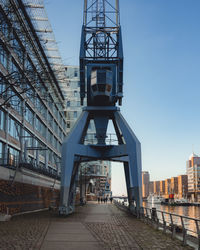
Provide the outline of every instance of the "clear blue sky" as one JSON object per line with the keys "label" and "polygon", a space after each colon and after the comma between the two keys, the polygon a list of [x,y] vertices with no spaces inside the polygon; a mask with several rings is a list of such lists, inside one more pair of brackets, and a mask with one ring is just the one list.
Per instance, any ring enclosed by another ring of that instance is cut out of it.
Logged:
{"label": "clear blue sky", "polygon": [[[149,171],[151,180],[159,180],[186,173],[186,161],[194,149],[195,153],[200,155],[200,13],[200,0],[120,0],[121,23],[123,34],[124,60],[125,60],[124,71],[124,92],[123,105],[121,109],[122,113],[141,142],[142,146],[142,152],[143,170]],[[83,0],[48,0],[45,1],[48,16],[53,28],[64,63],[72,65],[78,65],[79,49],[82,20]],[[118,181],[121,175],[121,173],[117,167],[114,175],[113,185],[116,185],[114,179]]]}

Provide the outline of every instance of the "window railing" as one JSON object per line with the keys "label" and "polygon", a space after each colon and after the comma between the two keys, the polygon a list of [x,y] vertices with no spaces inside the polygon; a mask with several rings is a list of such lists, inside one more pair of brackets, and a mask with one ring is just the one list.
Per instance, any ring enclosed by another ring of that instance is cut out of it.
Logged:
{"label": "window railing", "polygon": [[19,157],[12,154],[0,154],[0,166],[1,166],[13,169],[19,168],[23,168],[22,167],[33,171],[47,176],[55,179],[60,180],[60,173],[58,173],[54,171],[50,168],[46,168],[46,167],[39,164],[40,165],[37,165],[31,162],[24,162],[19,160]]}

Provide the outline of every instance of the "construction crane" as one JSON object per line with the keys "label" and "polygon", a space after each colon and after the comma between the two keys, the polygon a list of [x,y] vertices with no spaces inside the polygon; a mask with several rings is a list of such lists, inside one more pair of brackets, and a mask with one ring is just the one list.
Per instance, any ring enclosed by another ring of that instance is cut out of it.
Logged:
{"label": "construction crane", "polygon": [[[119,19],[119,5],[118,1],[94,0],[93,1],[85,0],[84,9],[84,21],[82,29],[80,56],[80,87],[81,105],[82,104],[87,92],[87,106],[115,105],[118,100],[120,106],[122,102],[123,90],[123,54],[121,33],[121,29]],[[111,5],[111,2],[115,2],[115,5]],[[84,80],[86,76],[87,81]]]}
{"label": "construction crane", "polygon": [[[81,105],[83,105],[86,97],[86,107],[84,107],[81,115],[71,132],[63,144],[62,149],[61,189],[61,197],[59,211],[60,214],[68,214],[73,212],[75,207],[76,183],[80,163],[95,160],[106,160],[123,162],[129,202],[130,211],[139,211],[141,204],[141,148],[140,143],[135,135],[122,116],[119,108],[116,104],[122,105],[123,89],[123,57],[122,38],[119,14],[119,0],[84,0],[84,11],[80,50],[80,93]],[[108,122],[112,121],[118,141],[117,145],[113,145],[106,143]],[[96,131],[95,135],[96,143],[85,143],[88,127],[92,119],[94,122]]]}

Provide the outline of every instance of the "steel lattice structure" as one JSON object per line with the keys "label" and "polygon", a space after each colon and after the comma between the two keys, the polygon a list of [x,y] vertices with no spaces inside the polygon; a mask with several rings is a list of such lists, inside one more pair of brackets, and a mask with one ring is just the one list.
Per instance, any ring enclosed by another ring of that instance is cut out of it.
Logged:
{"label": "steel lattice structure", "polygon": [[[100,160],[119,161],[124,163],[124,167],[130,210],[132,211],[136,209],[139,212],[141,204],[141,147],[139,141],[121,114],[119,108],[115,106],[117,102],[121,105],[123,94],[123,55],[121,31],[119,20],[119,4],[118,0],[84,0],[84,17],[82,31],[80,51],[80,85],[81,89],[80,96],[82,105],[86,95],[87,97],[87,107],[83,108],[83,111],[79,119],[63,144],[62,151],[62,166],[61,189],[61,201],[59,210],[60,214],[68,214],[73,212],[75,208],[76,180],[80,163],[95,160]],[[106,143],[108,124],[110,120],[113,124],[117,139],[117,145],[112,145]],[[94,121],[96,133],[95,133],[96,143],[86,144],[85,140],[89,125],[91,121]]]}
{"label": "steel lattice structure", "polygon": [[[114,102],[118,101],[120,106],[122,102],[123,93],[123,54],[121,32],[119,13],[119,0],[113,0],[109,1],[105,0],[84,0],[84,14],[82,31],[80,61],[80,71],[81,101],[82,105],[85,97],[85,66],[89,64],[93,64],[95,63],[102,64],[106,61],[107,64],[115,64],[117,67],[117,80],[115,92],[113,94],[115,97],[113,101]],[[88,99],[88,104],[90,102]]]}
{"label": "steel lattice structure", "polygon": [[26,9],[27,12],[31,20],[38,37],[39,37],[42,46],[44,50],[50,64],[55,73],[58,82],[62,90],[64,91],[64,86],[66,83],[66,77],[64,65],[61,57],[60,54],[54,34],[45,9],[44,0],[22,0]]}

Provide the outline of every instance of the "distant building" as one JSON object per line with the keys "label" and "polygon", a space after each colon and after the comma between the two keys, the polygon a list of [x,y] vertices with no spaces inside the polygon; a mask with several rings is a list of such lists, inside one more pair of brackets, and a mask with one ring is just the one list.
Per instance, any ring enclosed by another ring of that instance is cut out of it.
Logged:
{"label": "distant building", "polygon": [[191,201],[200,202],[200,157],[196,155],[193,153],[190,157],[188,161],[187,162],[187,167],[188,185],[188,195],[190,196],[191,200]]}
{"label": "distant building", "polygon": [[165,195],[165,181],[163,180],[161,181],[160,182],[160,193],[161,197],[163,195]]}
{"label": "distant building", "polygon": [[149,194],[149,186],[150,176],[148,171],[143,171],[142,174],[142,196],[143,198],[147,198]]}
{"label": "distant building", "polygon": [[152,181],[150,182],[149,183],[149,194],[152,194],[154,192],[154,188],[153,181]]}
{"label": "distant building", "polygon": [[181,198],[185,198],[187,197],[188,189],[188,176],[186,175],[182,175],[178,176],[178,196],[179,200]]}
{"label": "distant building", "polygon": [[166,179],[165,182],[165,197],[168,198],[169,198],[169,196],[171,189],[171,179]]}
{"label": "distant building", "polygon": [[177,197],[178,195],[178,177],[171,177],[171,178],[170,193],[174,195],[174,197]]}
{"label": "distant building", "polygon": [[160,193],[160,181],[154,181],[153,184],[153,193],[159,195]]}

